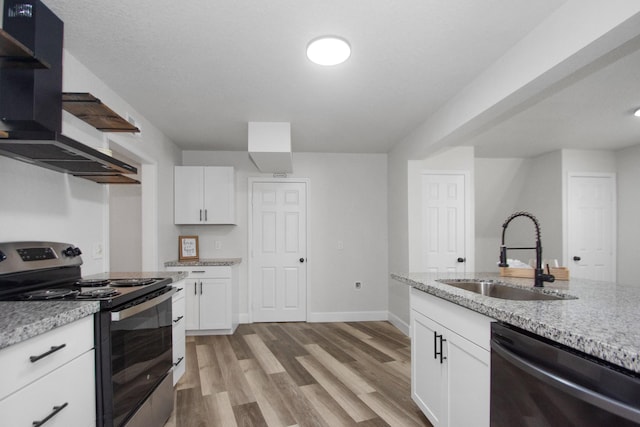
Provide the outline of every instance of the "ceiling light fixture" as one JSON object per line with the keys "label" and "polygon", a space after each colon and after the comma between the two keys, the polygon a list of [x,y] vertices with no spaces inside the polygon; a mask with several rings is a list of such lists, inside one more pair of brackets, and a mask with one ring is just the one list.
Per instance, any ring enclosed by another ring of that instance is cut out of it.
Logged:
{"label": "ceiling light fixture", "polygon": [[330,66],[342,63],[350,57],[351,51],[350,46],[347,41],[341,38],[333,36],[325,36],[312,40],[307,47],[307,57],[314,63],[325,66]]}
{"label": "ceiling light fixture", "polygon": [[640,108],[639,108],[634,112],[634,116],[639,117],[640,117]]}

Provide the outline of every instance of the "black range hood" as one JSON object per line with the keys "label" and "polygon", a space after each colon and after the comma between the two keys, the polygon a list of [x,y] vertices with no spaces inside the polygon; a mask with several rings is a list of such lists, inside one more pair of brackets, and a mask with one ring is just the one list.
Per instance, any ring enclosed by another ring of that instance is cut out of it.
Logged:
{"label": "black range hood", "polygon": [[[62,122],[62,51],[64,26],[62,21],[39,0],[4,0],[3,31],[30,50],[50,67],[29,69],[12,67],[0,69],[0,154],[50,169],[102,183],[138,183],[134,179],[126,177],[116,178],[121,174],[137,174],[137,168],[61,134]],[[117,176],[113,179],[106,179],[107,176]]]}

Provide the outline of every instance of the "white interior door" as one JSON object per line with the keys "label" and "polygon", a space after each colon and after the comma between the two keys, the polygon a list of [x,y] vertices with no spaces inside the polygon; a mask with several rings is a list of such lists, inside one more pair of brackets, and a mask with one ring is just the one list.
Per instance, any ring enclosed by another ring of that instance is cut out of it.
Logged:
{"label": "white interior door", "polygon": [[424,173],[422,177],[422,242],[421,271],[444,273],[445,272],[466,272],[467,250],[465,246],[467,230],[466,209],[465,174],[454,174]]}
{"label": "white interior door", "polygon": [[615,281],[616,277],[615,239],[616,231],[616,191],[615,174],[570,174],[568,180],[568,258],[567,263],[572,277],[583,278],[606,281]]}
{"label": "white interior door", "polygon": [[252,321],[257,322],[302,321],[306,320],[306,279],[307,275],[306,232],[307,223],[306,200],[306,182],[253,182],[251,202],[252,220],[251,245],[251,273],[250,280]]}

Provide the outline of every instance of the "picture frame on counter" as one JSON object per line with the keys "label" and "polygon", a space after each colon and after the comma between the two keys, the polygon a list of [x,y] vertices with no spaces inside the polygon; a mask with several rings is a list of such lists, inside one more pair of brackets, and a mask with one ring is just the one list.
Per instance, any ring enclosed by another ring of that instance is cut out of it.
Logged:
{"label": "picture frame on counter", "polygon": [[179,236],[179,261],[199,261],[199,255],[198,236]]}

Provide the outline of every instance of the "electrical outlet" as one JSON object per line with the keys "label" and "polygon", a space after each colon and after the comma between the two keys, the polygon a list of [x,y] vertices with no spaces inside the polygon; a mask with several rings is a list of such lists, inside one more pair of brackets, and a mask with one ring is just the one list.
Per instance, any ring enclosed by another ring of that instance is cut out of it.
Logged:
{"label": "electrical outlet", "polygon": [[214,241],[214,246],[216,250],[220,250],[222,247],[222,242],[218,240]]}
{"label": "electrical outlet", "polygon": [[337,241],[337,249],[339,250],[343,250],[344,248],[344,242],[342,240],[338,240],[340,241]]}
{"label": "electrical outlet", "polygon": [[362,285],[362,282],[358,281],[356,281],[355,284],[355,289],[361,289]]}

